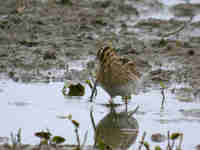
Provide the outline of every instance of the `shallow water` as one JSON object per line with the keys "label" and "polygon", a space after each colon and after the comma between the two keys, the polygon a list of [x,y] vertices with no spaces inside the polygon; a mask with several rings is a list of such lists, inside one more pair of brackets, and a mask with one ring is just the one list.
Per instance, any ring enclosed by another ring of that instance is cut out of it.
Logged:
{"label": "shallow water", "polygon": [[[18,128],[22,128],[22,142],[36,144],[40,141],[37,137],[34,137],[34,133],[48,128],[53,134],[65,137],[67,144],[76,144],[76,140],[73,125],[67,120],[61,119],[57,116],[63,116],[71,114],[73,119],[77,120],[80,124],[80,136],[83,141],[84,134],[88,131],[88,137],[87,144],[93,144],[94,133],[89,114],[92,107],[93,108],[95,123],[98,123],[109,111],[109,109],[99,104],[105,104],[109,98],[107,94],[100,88],[98,88],[98,93],[94,103],[89,103],[88,98],[90,94],[90,89],[86,85],[86,95],[82,97],[64,97],[61,91],[64,83],[35,83],[29,84],[17,83],[10,80],[6,81],[0,80],[0,103],[1,107],[0,112],[3,116],[1,119],[1,129],[0,127],[1,136],[9,136],[11,132],[17,132]],[[142,93],[132,98],[133,99],[129,104],[129,110],[133,110],[138,104],[139,110],[134,116],[139,125],[139,135],[136,142],[133,146],[135,147],[139,142],[144,131],[148,132],[146,140],[149,141],[152,134],[158,132],[166,135],[167,131],[174,132],[182,132],[184,135],[183,144],[184,142],[184,149],[189,149],[193,148],[198,144],[200,136],[196,134],[200,129],[199,123],[200,119],[189,114],[184,116],[180,110],[187,110],[198,109],[200,105],[199,103],[186,103],[176,100],[174,95],[167,91],[166,92],[166,100],[165,107],[162,111],[160,108],[162,96],[159,90],[146,93]],[[122,111],[125,106],[121,106],[116,110]],[[120,99],[118,96],[115,102],[120,104]],[[157,145],[159,144],[151,142],[150,145]],[[160,144],[166,147],[166,143]]]}

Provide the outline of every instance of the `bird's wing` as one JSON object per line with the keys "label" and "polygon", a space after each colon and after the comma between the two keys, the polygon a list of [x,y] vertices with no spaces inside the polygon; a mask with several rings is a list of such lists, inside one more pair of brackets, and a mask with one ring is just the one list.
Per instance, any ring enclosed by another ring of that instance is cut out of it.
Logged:
{"label": "bird's wing", "polygon": [[141,76],[141,74],[137,71],[136,66],[136,62],[130,59],[122,57],[120,57],[120,61],[122,65],[122,66],[126,72],[127,71],[130,72],[131,75],[136,77],[133,78],[137,77],[135,78],[139,79]]}
{"label": "bird's wing", "polygon": [[120,58],[122,57],[114,57],[116,58],[111,61],[110,62],[110,68],[109,66],[108,74],[110,74],[113,76],[109,76],[110,80],[109,82],[112,82],[113,86],[114,84],[118,85],[121,84],[125,84],[129,82],[130,80],[134,80],[134,81],[139,79],[140,78],[139,74],[136,70],[135,67],[135,63],[130,61],[131,60],[125,59]]}

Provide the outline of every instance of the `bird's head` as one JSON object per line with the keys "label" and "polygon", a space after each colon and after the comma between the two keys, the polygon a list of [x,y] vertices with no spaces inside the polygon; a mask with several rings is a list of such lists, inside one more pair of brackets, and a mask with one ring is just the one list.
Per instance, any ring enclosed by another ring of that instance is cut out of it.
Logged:
{"label": "bird's head", "polygon": [[97,54],[97,59],[101,62],[106,58],[111,57],[109,56],[115,55],[115,51],[112,47],[108,45],[103,45],[105,46],[101,46],[98,51]]}

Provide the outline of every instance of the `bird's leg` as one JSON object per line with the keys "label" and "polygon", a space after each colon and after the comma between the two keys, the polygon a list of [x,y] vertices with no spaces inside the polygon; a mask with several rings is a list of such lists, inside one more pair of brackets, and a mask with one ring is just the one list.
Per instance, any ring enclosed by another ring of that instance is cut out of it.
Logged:
{"label": "bird's leg", "polygon": [[128,102],[131,97],[129,96],[124,96],[123,98],[125,102],[125,111],[128,112]]}
{"label": "bird's leg", "polygon": [[128,109],[128,100],[126,96],[125,98],[125,110],[127,113]]}
{"label": "bird's leg", "polygon": [[92,91],[90,98],[90,102],[94,101],[93,100],[94,95],[97,89],[96,90],[97,85],[97,81],[95,81]]}

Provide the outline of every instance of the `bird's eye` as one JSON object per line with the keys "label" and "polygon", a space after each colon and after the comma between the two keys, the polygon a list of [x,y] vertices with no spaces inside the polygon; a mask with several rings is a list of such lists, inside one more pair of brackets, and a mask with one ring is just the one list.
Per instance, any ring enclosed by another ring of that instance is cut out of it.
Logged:
{"label": "bird's eye", "polygon": [[112,50],[111,49],[110,47],[106,45],[106,46],[101,47],[98,52],[97,55],[98,59],[102,61],[105,56],[105,55],[108,50]]}

